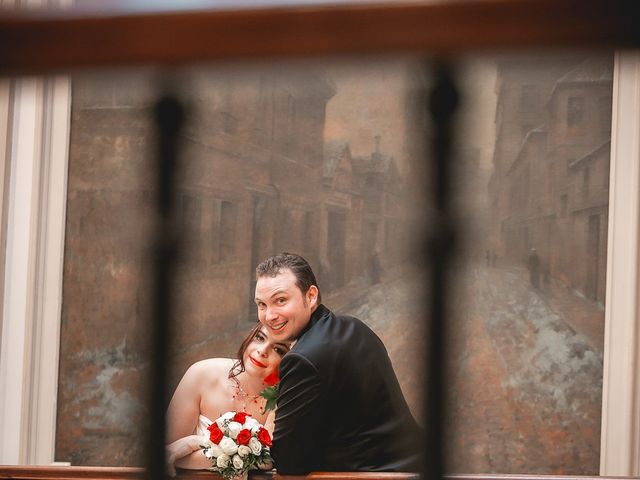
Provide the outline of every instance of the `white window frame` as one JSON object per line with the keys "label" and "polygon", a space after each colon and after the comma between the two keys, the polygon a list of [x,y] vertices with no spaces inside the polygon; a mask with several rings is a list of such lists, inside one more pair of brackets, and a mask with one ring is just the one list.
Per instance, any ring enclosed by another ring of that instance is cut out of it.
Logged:
{"label": "white window frame", "polygon": [[638,321],[640,258],[639,254],[640,188],[640,51],[616,52],[614,68],[610,180],[607,270],[607,287],[605,309],[605,330],[600,475],[640,476],[640,351],[640,325]]}
{"label": "white window frame", "polygon": [[[13,80],[13,89],[6,81],[0,84],[0,212],[4,212],[0,226],[0,239],[6,238],[5,268],[0,281],[2,309],[0,363],[0,464],[51,464],[54,459],[59,343],[61,313],[66,191],[70,122],[71,85],[68,77],[50,78],[26,78]],[[615,54],[608,243],[600,475],[640,476],[640,327],[638,322],[640,257],[640,51],[628,51]]]}
{"label": "white window frame", "polygon": [[12,85],[0,91],[2,98],[0,116],[7,119],[4,131],[0,131],[0,151],[7,154],[3,164],[8,165],[8,192],[1,192],[0,198],[6,198],[6,213],[3,217],[2,236],[7,239],[4,254],[4,277],[1,282],[3,294],[0,357],[0,444],[0,464],[50,464],[54,456],[60,322],[61,318],[62,282],[71,93],[69,77],[44,78],[23,78],[11,80]]}

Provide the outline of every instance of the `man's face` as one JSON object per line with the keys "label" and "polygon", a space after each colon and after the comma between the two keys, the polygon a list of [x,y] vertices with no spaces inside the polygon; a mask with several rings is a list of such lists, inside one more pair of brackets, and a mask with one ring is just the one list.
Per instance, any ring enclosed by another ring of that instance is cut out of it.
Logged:
{"label": "man's face", "polygon": [[287,341],[296,339],[309,322],[311,315],[316,308],[318,291],[316,286],[311,286],[304,295],[296,284],[296,276],[288,269],[273,277],[267,276],[259,277],[256,284],[255,299],[258,309],[258,317],[260,321],[269,331],[276,341]]}

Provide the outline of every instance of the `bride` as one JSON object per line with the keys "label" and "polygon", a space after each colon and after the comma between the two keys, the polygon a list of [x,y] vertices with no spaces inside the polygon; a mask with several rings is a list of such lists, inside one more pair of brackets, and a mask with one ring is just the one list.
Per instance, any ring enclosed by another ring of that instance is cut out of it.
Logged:
{"label": "bride", "polygon": [[243,411],[249,413],[273,435],[274,411],[264,412],[265,400],[260,394],[277,372],[282,357],[289,351],[291,344],[287,342],[277,342],[271,338],[271,334],[258,322],[241,344],[237,353],[237,359],[221,358],[212,358],[197,362],[188,369],[178,385],[169,405],[167,413],[167,448],[166,457],[168,473],[175,476],[175,467],[187,469],[206,469],[211,467],[210,460],[205,457],[200,448],[202,435],[207,433],[207,428],[216,418],[229,411]]}

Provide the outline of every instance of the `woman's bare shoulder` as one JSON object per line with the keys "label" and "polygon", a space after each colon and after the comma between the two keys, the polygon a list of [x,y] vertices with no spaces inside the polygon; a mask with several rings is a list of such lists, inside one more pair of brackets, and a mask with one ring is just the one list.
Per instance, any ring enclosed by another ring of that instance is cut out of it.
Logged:
{"label": "woman's bare shoulder", "polygon": [[209,380],[207,381],[217,380],[222,377],[227,379],[229,371],[233,365],[234,360],[229,358],[209,358],[196,362],[189,368],[188,373],[202,381]]}

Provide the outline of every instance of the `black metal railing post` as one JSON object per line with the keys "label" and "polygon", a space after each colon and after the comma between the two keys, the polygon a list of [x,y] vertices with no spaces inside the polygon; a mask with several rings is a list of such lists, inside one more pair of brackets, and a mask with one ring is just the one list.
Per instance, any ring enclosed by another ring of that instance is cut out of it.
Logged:
{"label": "black metal railing post", "polygon": [[160,98],[155,105],[154,116],[156,131],[157,155],[157,220],[155,234],[154,268],[153,272],[154,292],[150,330],[151,345],[149,415],[148,423],[149,427],[146,455],[147,480],[160,480],[165,478],[165,431],[166,427],[165,410],[168,403],[167,379],[170,330],[172,321],[174,267],[177,255],[177,229],[175,223],[174,203],[176,178],[179,167],[179,136],[185,115],[182,105],[175,97],[167,95]]}
{"label": "black metal railing post", "polygon": [[432,194],[433,217],[428,228],[425,257],[427,262],[428,280],[431,290],[426,311],[428,345],[426,358],[425,435],[425,479],[438,480],[444,476],[446,450],[445,443],[446,398],[446,353],[448,301],[450,293],[451,268],[455,242],[455,227],[452,204],[452,177],[453,157],[452,153],[454,118],[458,103],[458,93],[449,63],[437,62],[427,73],[435,73],[434,83],[428,97],[429,114],[431,119],[432,132],[427,141],[431,153],[432,168],[428,168],[427,188]]}

